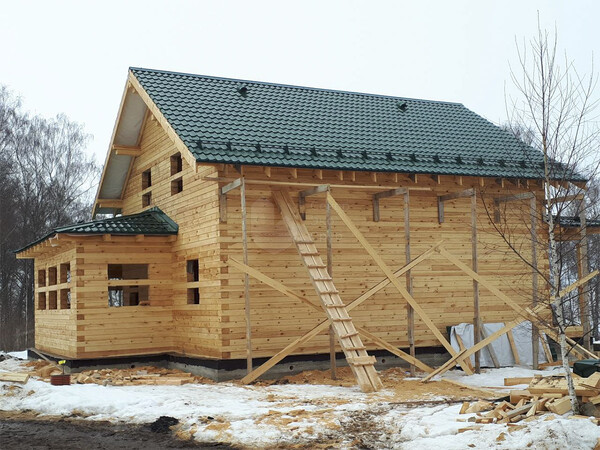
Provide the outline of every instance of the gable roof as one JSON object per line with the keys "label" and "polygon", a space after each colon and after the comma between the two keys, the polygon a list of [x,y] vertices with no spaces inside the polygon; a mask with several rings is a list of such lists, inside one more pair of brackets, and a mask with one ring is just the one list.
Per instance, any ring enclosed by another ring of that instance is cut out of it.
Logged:
{"label": "gable roof", "polygon": [[123,235],[176,235],[178,232],[178,225],[161,210],[157,207],[153,207],[138,214],[119,216],[111,218],[73,224],[56,228],[37,240],[14,252],[20,253],[57,234],[96,235],[100,234]]}
{"label": "gable roof", "polygon": [[466,108],[462,104],[320,89],[204,76],[138,68],[130,68],[132,73],[198,162],[223,163],[345,170],[381,171],[514,178],[542,178],[542,153],[525,145],[510,134]]}

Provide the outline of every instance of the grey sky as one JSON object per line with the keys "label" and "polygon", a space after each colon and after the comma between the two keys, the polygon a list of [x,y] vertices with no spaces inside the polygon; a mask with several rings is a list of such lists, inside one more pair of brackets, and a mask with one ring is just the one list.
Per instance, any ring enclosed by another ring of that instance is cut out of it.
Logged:
{"label": "grey sky", "polygon": [[65,112],[71,119],[84,123],[88,132],[95,136],[89,147],[100,162],[104,159],[129,66],[135,66],[219,76],[429,99],[459,102],[496,123],[505,121],[504,86],[509,83],[509,61],[515,62],[515,40],[530,39],[536,32],[537,9],[546,28],[558,27],[560,44],[582,71],[589,71],[592,52],[600,43],[600,29],[595,22],[600,16],[600,3],[593,1],[373,1],[183,1],[95,1],[5,1],[0,10],[0,41],[3,45],[0,67],[0,81],[22,97],[26,108],[47,116]]}

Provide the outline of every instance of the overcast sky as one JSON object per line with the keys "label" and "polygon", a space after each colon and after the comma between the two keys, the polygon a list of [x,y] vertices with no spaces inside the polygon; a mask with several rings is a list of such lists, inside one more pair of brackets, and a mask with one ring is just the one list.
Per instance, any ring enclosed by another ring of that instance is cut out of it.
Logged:
{"label": "overcast sky", "polygon": [[0,82],[22,97],[26,109],[47,116],[63,113],[83,124],[94,137],[89,149],[102,162],[108,146],[129,66],[143,67],[218,76],[428,99],[459,102],[495,123],[505,122],[506,117],[504,95],[505,84],[510,86],[509,61],[514,67],[516,53],[515,40],[530,39],[536,33],[538,9],[543,27],[558,28],[560,45],[581,70],[589,72],[592,54],[600,42],[600,2],[590,1],[360,1],[162,1],[19,1],[4,1],[0,13]]}

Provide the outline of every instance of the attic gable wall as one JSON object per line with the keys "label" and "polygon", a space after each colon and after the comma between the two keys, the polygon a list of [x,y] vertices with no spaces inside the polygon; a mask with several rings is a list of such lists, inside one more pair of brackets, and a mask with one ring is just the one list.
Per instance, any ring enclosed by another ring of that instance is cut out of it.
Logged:
{"label": "attic gable wall", "polygon": [[[218,183],[203,181],[203,177],[217,175],[214,166],[200,166],[197,172],[182,157],[182,171],[171,176],[171,156],[178,154],[178,149],[157,120],[146,120],[140,144],[141,156],[135,158],[125,189],[123,204],[123,214],[131,214],[143,211],[142,196],[151,192],[151,206],[158,206],[179,225],[179,232],[172,248],[174,253],[172,295],[173,299],[173,331],[174,347],[183,353],[203,357],[220,357],[221,345],[220,337],[221,297],[221,286],[217,276],[221,262],[218,244],[219,233],[218,224]],[[187,283],[186,260],[199,259],[199,283]],[[200,294],[200,305],[187,304],[187,290],[198,286]],[[142,190],[142,172],[151,170],[152,186]],[[183,184],[183,191],[172,196],[171,183],[181,178]]]}

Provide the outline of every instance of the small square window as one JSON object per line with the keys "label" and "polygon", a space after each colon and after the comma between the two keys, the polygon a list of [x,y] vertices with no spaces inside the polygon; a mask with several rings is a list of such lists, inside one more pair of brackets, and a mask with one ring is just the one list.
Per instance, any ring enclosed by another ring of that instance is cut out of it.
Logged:
{"label": "small square window", "polygon": [[60,265],[60,283],[67,283],[71,281],[71,276],[70,265],[69,263],[65,263]]}
{"label": "small square window", "polygon": [[63,289],[61,290],[60,291],[60,309],[64,310],[65,309],[70,309],[71,307],[71,294],[69,289]]}
{"label": "small square window", "polygon": [[109,287],[108,294],[108,303],[109,307],[137,306],[138,305],[149,305],[149,286],[121,286],[119,287]]}
{"label": "small square window", "polygon": [[171,175],[174,175],[182,171],[182,158],[180,153],[171,156],[170,159],[171,171]]}
{"label": "small square window", "polygon": [[57,309],[57,291],[50,291],[49,293],[48,291],[49,298],[48,296],[49,304],[49,308],[47,309],[53,310]]}
{"label": "small square window", "polygon": [[152,184],[151,169],[145,170],[147,171],[142,172],[142,190],[146,189],[152,186]]}
{"label": "small square window", "polygon": [[200,303],[200,299],[199,288],[188,288],[187,291],[187,303],[190,304],[198,304]]}
{"label": "small square window", "polygon": [[189,260],[186,262],[187,264],[186,270],[187,274],[187,280],[188,282],[192,282],[199,281],[199,264],[197,259],[193,260]]}
{"label": "small square window", "polygon": [[40,310],[45,310],[46,308],[46,293],[43,292],[38,294],[38,300],[37,309]]}
{"label": "small square window", "polygon": [[57,283],[57,267],[52,267],[48,268],[48,285],[56,285]]}
{"label": "small square window", "polygon": [[41,269],[37,271],[38,275],[38,286],[41,287],[45,287],[46,285],[46,271],[45,269]]}
{"label": "small square window", "polygon": [[175,195],[183,191],[183,182],[182,178],[178,178],[178,179],[172,181],[171,184],[171,195]]}
{"label": "small square window", "polygon": [[142,195],[142,207],[145,207],[143,208],[150,206],[152,202],[152,196],[151,192],[145,193],[147,194]]}

